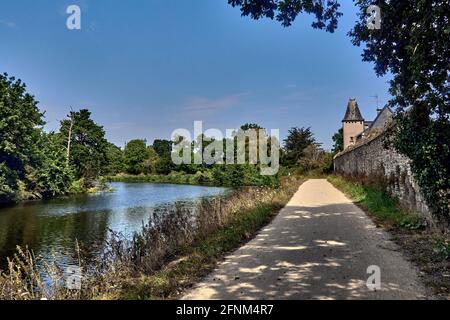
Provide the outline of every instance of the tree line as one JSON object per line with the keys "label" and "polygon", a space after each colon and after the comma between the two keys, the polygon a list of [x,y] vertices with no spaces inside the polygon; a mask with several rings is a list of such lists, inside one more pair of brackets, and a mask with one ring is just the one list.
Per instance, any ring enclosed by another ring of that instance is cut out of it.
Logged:
{"label": "tree line", "polygon": [[[204,162],[200,164],[195,164],[195,153],[203,154],[208,145],[217,141],[212,137],[207,137],[202,134],[194,141],[190,141],[191,163],[176,165],[171,160],[172,141],[166,140],[155,140],[153,145],[147,145],[145,139],[137,139],[128,142],[123,150],[114,147],[114,157],[112,172],[120,175],[114,181],[145,181],[145,178],[139,179],[130,179],[122,174],[146,176],[169,175],[169,181],[182,183],[187,182],[195,184],[206,184],[235,187],[248,185],[265,186],[277,186],[279,182],[279,177],[289,172],[302,173],[308,171],[317,170],[321,172],[329,172],[332,168],[332,154],[324,150],[316,140],[310,128],[292,128],[283,142],[283,147],[279,149],[281,168],[279,174],[272,176],[265,176],[260,174],[261,163],[258,157],[256,164],[251,164],[249,160],[249,137],[245,141],[246,164],[209,164]],[[260,125],[252,123],[246,123],[239,128],[244,131],[251,129],[261,129],[265,131]],[[234,136],[234,142],[230,144],[234,149],[235,159],[237,154],[237,140]],[[225,154],[228,145],[225,137],[221,142]],[[268,144],[269,153],[272,146]],[[147,181],[154,181],[153,177]],[[198,149],[200,142],[202,147]]]}
{"label": "tree line", "polygon": [[[169,140],[157,139],[149,146],[144,138],[128,141],[123,149],[106,140],[104,127],[93,120],[89,110],[70,111],[66,119],[62,120],[58,131],[46,132],[44,114],[38,107],[38,103],[32,95],[27,92],[25,84],[19,79],[3,74],[0,77],[0,204],[33,199],[49,198],[68,194],[81,193],[102,187],[102,177],[131,175],[136,176],[153,176],[163,177],[149,181],[203,184],[237,187],[246,185],[277,186],[281,175],[292,168],[297,171],[316,170],[328,170],[331,166],[331,155],[322,149],[309,128],[292,128],[284,142],[284,147],[280,149],[282,170],[277,176],[262,176],[258,168],[260,164],[225,165],[215,164],[186,164],[176,165],[172,162],[171,155],[173,142]],[[240,129],[263,129],[258,124],[244,124]],[[202,135],[203,148],[215,140]]]}

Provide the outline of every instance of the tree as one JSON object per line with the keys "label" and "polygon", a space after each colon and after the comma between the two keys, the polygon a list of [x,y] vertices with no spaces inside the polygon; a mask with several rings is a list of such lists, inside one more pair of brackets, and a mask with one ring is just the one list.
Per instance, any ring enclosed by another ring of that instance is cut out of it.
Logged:
{"label": "tree", "polygon": [[176,167],[175,165],[170,157],[163,157],[165,158],[161,158],[155,163],[155,167],[156,173],[161,174],[165,174],[163,175],[169,174],[173,169],[174,171]]}
{"label": "tree", "polygon": [[29,169],[29,174],[31,178],[29,184],[30,189],[46,198],[54,197],[60,195],[67,194],[73,180],[73,173],[68,165],[65,150],[61,146],[60,136],[52,132],[48,134],[42,133],[41,138],[38,143],[39,147],[38,161],[39,165],[34,169]]}
{"label": "tree", "polygon": [[156,139],[153,144],[153,148],[160,158],[169,158],[171,157],[172,145],[172,141],[161,139]]}
{"label": "tree", "polygon": [[337,133],[334,134],[332,138],[332,139],[334,143],[332,152],[335,154],[343,150],[343,128],[340,128]]}
{"label": "tree", "polygon": [[16,197],[19,187],[19,181],[26,178],[26,166],[32,165],[34,156],[37,152],[37,145],[40,135],[40,129],[44,124],[43,115],[39,110],[33,96],[26,92],[26,86],[21,80],[17,80],[13,77],[4,74],[0,76],[0,203],[12,201]]}
{"label": "tree", "polygon": [[309,0],[228,0],[228,3],[235,7],[240,7],[242,16],[250,16],[254,19],[257,20],[264,17],[277,20],[285,27],[290,26],[297,16],[302,13],[311,14],[315,16],[315,20],[312,24],[312,28],[325,29],[329,32],[333,32],[337,27],[338,18],[343,14],[338,11],[340,6],[336,0],[319,1]]}
{"label": "tree", "polygon": [[125,169],[127,173],[134,174],[139,174],[143,173],[144,165],[144,161],[148,159],[150,155],[146,145],[146,140],[140,139],[135,139],[137,140],[132,140],[126,144],[124,151],[124,159]]}
{"label": "tree", "polygon": [[33,165],[38,151],[37,146],[41,133],[41,128],[44,124],[43,115],[39,110],[36,102],[33,96],[26,92],[26,85],[19,80],[4,74],[0,76],[0,203],[13,201],[17,199],[19,191],[19,185],[21,181],[26,180],[26,168]]}
{"label": "tree", "polygon": [[147,147],[148,156],[146,160],[144,160],[143,168],[143,172],[146,174],[155,174],[156,172],[156,164],[159,160],[159,157],[151,145]]}
{"label": "tree", "polygon": [[241,130],[245,130],[244,131],[253,129],[254,130],[265,129],[259,125],[255,123],[247,123],[243,125],[240,128]]}
{"label": "tree", "polygon": [[294,127],[289,130],[287,138],[284,141],[284,157],[282,160],[283,164],[287,166],[293,166],[297,165],[299,161],[304,155],[304,150],[309,146],[316,143],[313,134],[309,128],[300,128]]}
{"label": "tree", "polygon": [[449,19],[450,3],[446,0],[377,1],[382,13],[381,29],[371,31],[366,26],[365,9],[372,1],[357,0],[356,4],[360,7],[360,18],[350,34],[353,44],[359,46],[364,44],[363,61],[374,62],[374,68],[377,75],[381,76],[389,73],[393,76],[390,82],[390,92],[393,98],[387,103],[396,110],[395,122],[398,125],[391,130],[391,142],[398,151],[412,160],[411,164],[414,175],[431,209],[440,217],[450,220],[450,111],[449,66],[450,48],[449,44],[450,30]]}
{"label": "tree", "polygon": [[[70,112],[68,118],[71,120],[65,120],[61,121],[60,133],[62,142],[64,147],[71,146],[68,155],[69,163],[74,169],[75,174],[78,179],[83,178],[85,187],[91,187],[107,164],[107,148],[108,146],[103,127],[95,123],[91,118],[91,112],[85,108],[77,112]],[[68,144],[69,135],[72,143]]]}
{"label": "tree", "polygon": [[309,172],[314,170],[323,173],[328,173],[332,171],[333,164],[332,161],[332,154],[326,151],[321,148],[320,144],[314,143],[307,146],[304,150],[303,155],[298,162],[300,167],[302,171]]}
{"label": "tree", "polygon": [[159,158],[155,165],[155,169],[158,174],[168,174],[176,168],[171,158],[172,146],[173,142],[168,140],[162,140],[158,139],[154,141],[153,146],[154,151],[156,152]]}
{"label": "tree", "polygon": [[72,177],[69,169],[66,164],[64,150],[54,134],[46,134],[42,128],[44,124],[43,115],[39,110],[33,96],[26,92],[25,84],[3,73],[0,77],[0,203],[36,198],[53,196],[66,193],[70,185]]}
{"label": "tree", "polygon": [[107,164],[103,171],[104,174],[109,175],[115,175],[123,171],[124,169],[124,165],[123,152],[121,148],[112,143],[108,142],[106,152],[106,160]]}
{"label": "tree", "polygon": [[13,77],[8,78],[7,74],[0,75],[0,163],[4,163],[9,168],[17,173],[19,178],[24,178],[25,166],[31,163],[35,154],[42,127],[45,123],[43,119],[43,113],[41,113],[33,96],[26,92],[26,85],[19,79],[17,80]]}
{"label": "tree", "polygon": [[[392,133],[392,144],[400,152],[412,160],[411,164],[414,175],[431,209],[440,217],[450,220],[450,100],[448,75],[450,50],[448,43],[450,32],[449,20],[450,4],[447,0],[375,1],[381,11],[381,28],[372,30],[367,27],[368,17],[367,10],[374,0],[353,0],[360,10],[359,20],[349,34],[354,45],[359,46],[364,44],[363,61],[373,62],[376,74],[380,76],[390,73],[393,77],[390,83],[390,92],[393,97],[388,104],[397,111],[395,119],[396,126]],[[332,32],[337,26],[337,19],[342,15],[338,12],[339,4],[335,1],[292,0],[227,0],[233,6],[239,6],[243,15],[258,19],[262,17],[275,18],[285,26],[289,26],[301,12],[313,13],[317,18],[312,27],[323,28],[327,20],[326,30]]]}

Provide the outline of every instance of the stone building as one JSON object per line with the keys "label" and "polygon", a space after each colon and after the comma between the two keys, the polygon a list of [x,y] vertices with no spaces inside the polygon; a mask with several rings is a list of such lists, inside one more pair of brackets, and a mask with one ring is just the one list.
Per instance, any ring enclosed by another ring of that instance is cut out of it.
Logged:
{"label": "stone building", "polygon": [[410,161],[406,156],[399,154],[394,148],[386,148],[385,144],[386,130],[387,126],[390,125],[393,119],[393,112],[387,107],[378,110],[378,114],[374,121],[365,121],[360,111],[357,103],[355,99],[351,99],[348,103],[343,123],[344,150],[337,154],[334,158],[334,165],[335,171],[356,177],[383,178],[386,183],[387,192],[399,199],[400,203],[405,207],[411,210],[419,213],[431,224],[433,224],[433,220],[420,189],[413,176],[410,165]]}
{"label": "stone building", "polygon": [[348,103],[345,115],[342,121],[343,125],[343,146],[344,150],[350,146],[354,145],[359,141],[372,134],[374,134],[384,130],[388,124],[392,121],[393,113],[389,107],[385,107],[377,110],[378,114],[374,121],[365,121],[360,111],[357,101],[354,99],[350,99]]}

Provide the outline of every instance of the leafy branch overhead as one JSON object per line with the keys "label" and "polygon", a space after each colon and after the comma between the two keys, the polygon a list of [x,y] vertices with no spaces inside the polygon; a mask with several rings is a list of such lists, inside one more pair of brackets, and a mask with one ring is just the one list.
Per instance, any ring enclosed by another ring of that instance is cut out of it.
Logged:
{"label": "leafy branch overhead", "polygon": [[228,0],[228,3],[235,7],[240,7],[243,16],[249,16],[254,19],[266,18],[275,19],[286,27],[290,26],[299,14],[304,13],[315,15],[315,20],[312,24],[312,28],[323,29],[329,32],[333,32],[337,28],[338,18],[343,15],[339,10],[340,4],[335,0],[255,0]]}
{"label": "leafy branch overhead", "polygon": [[[392,138],[393,145],[398,151],[411,159],[415,177],[433,211],[440,217],[450,221],[450,90],[449,86],[450,54],[450,26],[449,22],[450,4],[449,0],[411,0],[407,1],[369,0],[353,0],[359,10],[358,19],[353,29],[348,33],[353,44],[357,46],[364,46],[362,56],[363,61],[372,62],[377,76],[392,75],[390,82],[390,93],[392,97],[388,104],[396,110],[396,120],[397,126]],[[336,28],[340,15],[338,1],[290,0],[228,0],[229,5],[240,7],[242,15],[257,19],[264,17],[275,19],[285,26],[290,26],[300,13],[314,14],[316,18],[313,27],[333,32]],[[367,27],[368,18],[367,9],[374,4],[380,8],[381,16],[381,28],[373,30]]]}

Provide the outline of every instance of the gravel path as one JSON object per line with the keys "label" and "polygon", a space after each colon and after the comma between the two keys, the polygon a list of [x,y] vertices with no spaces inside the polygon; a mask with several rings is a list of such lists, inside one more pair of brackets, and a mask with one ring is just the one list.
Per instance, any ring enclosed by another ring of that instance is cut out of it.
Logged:
{"label": "gravel path", "polygon": [[[183,297],[185,299],[420,299],[425,297],[425,290],[419,279],[417,270],[406,260],[397,247],[390,239],[389,234],[377,228],[361,209],[354,204],[328,182],[322,179],[314,179],[305,182],[278,216],[251,241],[230,255],[205,279]],[[374,291],[368,289],[366,282],[369,276],[367,269],[371,265],[379,266],[381,273],[381,289]]]}

